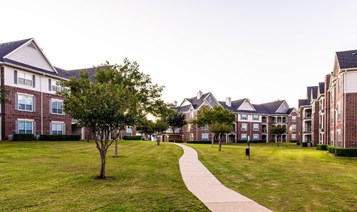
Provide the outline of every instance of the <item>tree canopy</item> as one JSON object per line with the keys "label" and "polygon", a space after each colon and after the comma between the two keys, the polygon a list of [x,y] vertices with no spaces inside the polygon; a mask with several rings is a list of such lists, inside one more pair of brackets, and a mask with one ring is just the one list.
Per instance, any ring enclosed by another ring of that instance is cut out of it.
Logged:
{"label": "tree canopy", "polygon": [[286,128],[283,126],[277,125],[279,126],[272,126],[270,130],[271,134],[276,135],[277,137],[277,144],[279,148],[279,142],[278,137],[286,133]]}
{"label": "tree canopy", "polygon": [[[163,87],[153,84],[149,75],[144,74],[139,71],[139,64],[135,62],[131,62],[125,58],[122,65],[112,65],[107,62],[101,66],[95,67],[96,73],[93,77],[86,71],[81,72],[78,78],[73,77],[68,81],[62,81],[61,85],[65,88],[58,94],[64,97],[64,111],[78,121],[79,126],[87,127],[95,136],[96,145],[101,157],[101,169],[99,178],[106,178],[105,172],[106,154],[107,150],[112,143],[118,139],[120,129],[127,125],[133,125],[148,112],[156,113],[163,104],[160,98]],[[109,139],[111,135],[113,140]]]}
{"label": "tree canopy", "polygon": [[209,130],[214,133],[218,136],[219,144],[219,151],[221,151],[221,142],[222,136],[223,134],[231,132],[232,128],[232,124],[233,124],[235,120],[235,117],[234,113],[220,106],[214,106],[211,110],[207,107],[202,107],[198,112],[197,119],[193,122],[196,124],[200,127],[207,126],[208,126]]}

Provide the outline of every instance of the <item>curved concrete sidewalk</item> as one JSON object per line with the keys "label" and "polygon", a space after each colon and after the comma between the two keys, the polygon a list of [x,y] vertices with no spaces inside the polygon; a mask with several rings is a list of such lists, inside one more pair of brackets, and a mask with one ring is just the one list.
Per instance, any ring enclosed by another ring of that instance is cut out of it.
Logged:
{"label": "curved concrete sidewalk", "polygon": [[208,207],[213,212],[217,211],[221,212],[232,211],[237,212],[241,211],[248,212],[250,211],[255,212],[266,212],[270,210],[248,198],[224,186],[198,159],[198,155],[196,151],[192,148],[185,145],[174,143],[184,149],[184,155],[179,159],[179,164],[182,177],[188,189]]}

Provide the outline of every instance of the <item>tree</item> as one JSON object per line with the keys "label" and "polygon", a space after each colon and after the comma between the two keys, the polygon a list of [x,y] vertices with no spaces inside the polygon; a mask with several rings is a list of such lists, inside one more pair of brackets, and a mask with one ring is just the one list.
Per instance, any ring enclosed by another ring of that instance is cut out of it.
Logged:
{"label": "tree", "polygon": [[151,137],[151,135],[155,132],[154,129],[154,122],[151,120],[149,120],[145,118],[143,119],[136,125],[137,129],[137,131],[143,134],[147,137],[147,136]]}
{"label": "tree", "polygon": [[179,113],[175,110],[173,110],[173,112],[169,114],[166,118],[168,125],[171,129],[174,135],[177,128],[182,128],[187,123],[185,119],[185,114],[181,113]]}
{"label": "tree", "polygon": [[[157,134],[158,135],[160,135],[169,128],[168,124],[167,124],[166,120],[157,120],[156,123],[155,123],[153,128],[154,130]],[[161,139],[157,138],[157,145],[160,145],[160,140]]]}
{"label": "tree", "polygon": [[193,122],[199,126],[199,127],[208,126],[210,131],[213,132],[218,139],[219,143],[219,151],[221,151],[222,137],[225,133],[227,133],[231,132],[232,128],[233,127],[231,127],[235,120],[235,116],[234,113],[220,106],[215,106],[211,109],[210,109],[206,107],[202,107],[199,111],[196,120]]}
{"label": "tree", "polygon": [[282,136],[281,135],[285,134],[286,132],[286,128],[278,125],[279,126],[272,126],[271,130],[270,131],[272,135],[276,135],[277,137],[277,145],[279,148],[279,142],[278,138]]}
{"label": "tree", "polygon": [[[124,59],[124,65],[111,65],[107,62],[103,65],[99,67],[95,67],[96,73],[94,76],[89,76],[88,72],[81,72],[79,78],[72,77],[69,81],[62,81],[61,84],[65,89],[57,93],[64,97],[64,111],[72,117],[77,120],[80,126],[87,127],[95,136],[96,147],[100,154],[101,163],[100,173],[98,178],[102,179],[106,178],[105,168],[107,151],[113,142],[117,143],[120,131],[125,125],[135,124],[138,118],[149,112],[155,112],[155,107],[162,104],[160,98],[163,87],[159,87],[157,84],[152,84],[150,76],[139,72],[139,65],[135,62],[131,63],[128,59]],[[114,138],[111,141],[110,137]]]}

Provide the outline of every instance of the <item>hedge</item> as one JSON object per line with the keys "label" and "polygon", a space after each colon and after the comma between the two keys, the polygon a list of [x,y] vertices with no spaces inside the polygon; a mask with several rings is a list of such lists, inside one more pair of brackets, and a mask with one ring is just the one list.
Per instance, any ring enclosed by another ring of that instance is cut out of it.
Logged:
{"label": "hedge", "polygon": [[81,136],[79,135],[41,135],[40,138],[40,140],[47,141],[76,141],[80,140]]}
{"label": "hedge", "polygon": [[202,141],[188,141],[185,143],[198,144],[210,144],[213,142],[211,141],[204,141],[200,140]]}
{"label": "hedge", "polygon": [[142,138],[142,136],[138,135],[140,136],[124,136],[123,139],[126,140],[141,140]]}
{"label": "hedge", "polygon": [[347,157],[357,157],[357,148],[350,149],[348,148],[340,148],[331,146],[327,146],[327,150],[331,153],[332,153],[336,156]]}
{"label": "hedge", "polygon": [[316,147],[317,150],[327,150],[327,145],[321,144],[317,144]]}
{"label": "hedge", "polygon": [[15,141],[30,141],[34,140],[34,135],[32,134],[14,134],[12,140]]}

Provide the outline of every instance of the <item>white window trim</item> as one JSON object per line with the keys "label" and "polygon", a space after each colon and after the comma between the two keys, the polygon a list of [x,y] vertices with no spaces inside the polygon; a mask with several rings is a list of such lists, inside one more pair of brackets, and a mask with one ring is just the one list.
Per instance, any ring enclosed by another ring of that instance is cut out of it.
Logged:
{"label": "white window trim", "polygon": [[[63,108],[64,104],[62,99],[51,98],[50,103],[50,113],[56,115],[65,115],[64,110],[64,106]],[[57,102],[62,102],[62,113],[53,113],[52,103],[56,101]]]}
{"label": "white window trim", "polygon": [[[253,131],[259,131],[259,124],[253,124]],[[254,127],[257,126],[257,128]]]}
{"label": "white window trim", "polygon": [[65,123],[62,121],[51,121],[50,124],[50,134],[53,135],[59,135],[57,134],[53,134],[52,124],[62,124],[62,135],[66,134],[65,133]]}
{"label": "white window trim", "polygon": [[[22,93],[17,93],[16,98],[16,110],[20,111],[29,112],[34,112],[35,110],[34,111],[35,105],[35,99],[34,95],[30,94]],[[32,97],[32,110],[25,110],[19,109],[19,95],[30,97]]]}
{"label": "white window trim", "polygon": [[31,122],[32,122],[32,134],[36,134],[34,132],[34,123],[35,123],[34,119],[18,119],[16,120],[17,122],[17,127],[16,131],[17,129],[16,133],[21,134],[19,132],[20,130],[18,125],[20,121]]}

